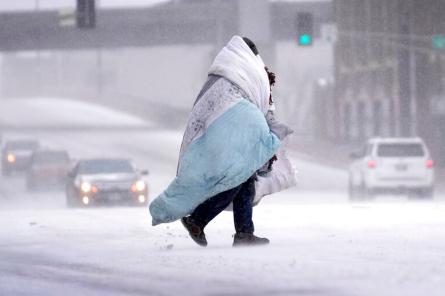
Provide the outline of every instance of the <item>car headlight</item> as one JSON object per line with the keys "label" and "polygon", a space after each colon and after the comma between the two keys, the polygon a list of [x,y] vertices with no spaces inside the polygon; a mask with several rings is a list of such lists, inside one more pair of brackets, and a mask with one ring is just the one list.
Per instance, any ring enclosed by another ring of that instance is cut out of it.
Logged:
{"label": "car headlight", "polygon": [[83,192],[87,193],[91,191],[92,187],[90,183],[86,182],[82,182],[80,188]]}
{"label": "car headlight", "polygon": [[134,192],[141,192],[145,190],[146,189],[146,185],[144,181],[140,180],[138,181],[131,186],[131,191]]}
{"label": "car headlight", "polygon": [[144,191],[146,187],[146,185],[144,181],[140,180],[135,183],[136,189],[138,191]]}
{"label": "car headlight", "polygon": [[17,160],[16,159],[15,155],[11,154],[8,154],[7,156],[7,160],[9,163],[13,163]]}
{"label": "car headlight", "polygon": [[138,201],[141,203],[145,203],[146,199],[146,197],[142,194],[138,196]]}
{"label": "car headlight", "polygon": [[88,196],[84,196],[82,199],[82,203],[85,205],[88,205],[90,202],[90,200]]}

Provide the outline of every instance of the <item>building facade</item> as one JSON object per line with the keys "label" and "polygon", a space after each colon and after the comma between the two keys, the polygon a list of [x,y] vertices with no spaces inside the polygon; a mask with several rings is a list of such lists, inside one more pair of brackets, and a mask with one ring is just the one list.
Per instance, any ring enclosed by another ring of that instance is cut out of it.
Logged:
{"label": "building facade", "polygon": [[421,136],[427,141],[437,160],[445,164],[445,70],[445,1],[441,0],[334,0],[334,11],[338,32],[337,42],[335,48],[335,97],[337,109],[337,124],[336,137],[347,143],[359,143],[370,137],[377,136]]}

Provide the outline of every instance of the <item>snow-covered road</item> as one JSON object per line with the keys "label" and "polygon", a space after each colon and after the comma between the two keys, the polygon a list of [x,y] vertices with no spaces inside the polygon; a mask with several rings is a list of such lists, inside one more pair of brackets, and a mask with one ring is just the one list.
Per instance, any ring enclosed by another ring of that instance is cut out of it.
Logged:
{"label": "snow-covered road", "polygon": [[[121,207],[82,209],[66,209],[63,192],[30,194],[24,190],[23,177],[0,178],[0,295],[269,295],[443,295],[445,287],[445,201],[440,194],[433,202],[408,201],[403,198],[380,197],[375,202],[351,204],[346,201],[346,172],[313,164],[298,158],[294,160],[300,172],[301,187],[266,198],[254,211],[256,233],[272,239],[270,246],[253,248],[232,248],[233,223],[230,211],[222,213],[206,229],[209,246],[203,249],[192,242],[179,222],[152,227],[147,209]],[[177,155],[181,139],[181,132],[156,130],[138,131],[95,131],[33,132],[32,136],[51,146],[66,148],[76,158],[108,155],[132,157],[139,166],[151,170],[148,177],[152,197],[156,196],[168,183],[175,173]],[[30,135],[15,131],[4,134],[4,139]],[[319,186],[324,190],[314,190]]]}
{"label": "snow-covered road", "polygon": [[445,287],[445,241],[445,205],[434,203],[384,203],[352,205],[346,203],[333,205],[328,203],[302,204],[295,203],[277,204],[270,202],[255,208],[256,233],[269,237],[273,243],[267,247],[235,249],[231,247],[233,230],[231,214],[225,212],[206,228],[210,247],[200,248],[189,239],[179,222],[151,228],[145,208],[105,208],[70,210],[62,208],[2,210],[0,218],[1,227],[0,234],[0,295],[111,295],[347,295],[442,295]]}

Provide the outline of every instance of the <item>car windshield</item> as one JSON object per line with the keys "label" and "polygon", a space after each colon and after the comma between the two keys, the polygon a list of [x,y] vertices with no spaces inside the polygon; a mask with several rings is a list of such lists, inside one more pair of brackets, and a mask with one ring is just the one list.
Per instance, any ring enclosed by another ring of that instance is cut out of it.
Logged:
{"label": "car windshield", "polygon": [[68,153],[62,151],[60,152],[43,152],[35,153],[33,157],[33,163],[36,164],[65,164],[69,163],[69,158]]}
{"label": "car windshield", "polygon": [[37,148],[38,146],[38,142],[32,141],[17,141],[13,142],[8,142],[6,145],[6,149],[11,150],[33,150]]}
{"label": "car windshield", "polygon": [[130,173],[135,172],[131,164],[128,160],[92,160],[83,162],[79,165],[79,169],[78,174],[91,174],[124,173]]}
{"label": "car windshield", "polygon": [[379,144],[378,149],[377,155],[380,157],[424,157],[425,153],[422,145],[418,143],[396,143],[392,144]]}

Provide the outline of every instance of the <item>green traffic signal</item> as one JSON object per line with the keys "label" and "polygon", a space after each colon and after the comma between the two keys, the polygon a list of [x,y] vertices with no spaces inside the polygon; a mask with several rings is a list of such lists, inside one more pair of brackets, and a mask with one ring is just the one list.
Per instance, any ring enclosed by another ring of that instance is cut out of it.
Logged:
{"label": "green traffic signal", "polygon": [[434,35],[432,41],[433,48],[438,49],[445,49],[445,35]]}
{"label": "green traffic signal", "polygon": [[312,36],[307,34],[303,34],[299,36],[299,45],[306,46],[311,45],[312,43]]}

